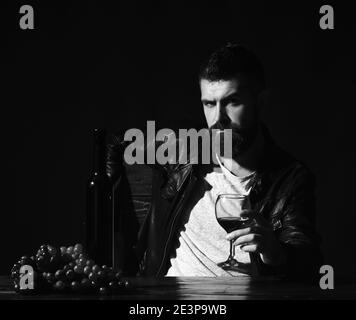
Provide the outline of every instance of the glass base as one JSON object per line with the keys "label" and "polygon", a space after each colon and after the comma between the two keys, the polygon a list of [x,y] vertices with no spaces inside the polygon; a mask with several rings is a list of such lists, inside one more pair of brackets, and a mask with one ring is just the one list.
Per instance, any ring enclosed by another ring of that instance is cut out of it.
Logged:
{"label": "glass base", "polygon": [[224,262],[218,263],[217,265],[223,269],[227,271],[235,271],[246,274],[249,274],[250,272],[249,268],[244,264],[243,263],[239,263],[236,259],[229,259]]}

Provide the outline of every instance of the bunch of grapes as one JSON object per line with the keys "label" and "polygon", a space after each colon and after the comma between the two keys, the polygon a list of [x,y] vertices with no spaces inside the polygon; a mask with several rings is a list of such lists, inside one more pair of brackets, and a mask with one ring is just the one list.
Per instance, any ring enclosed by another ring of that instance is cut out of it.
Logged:
{"label": "bunch of grapes", "polygon": [[24,292],[20,287],[20,280],[21,276],[20,271],[21,266],[29,265],[33,268],[34,290],[24,290],[27,292],[69,292],[92,293],[99,293],[104,294],[113,293],[127,289],[131,286],[128,281],[124,281],[120,271],[116,271],[105,265],[99,266],[85,253],[81,244],[76,244],[75,246],[61,247],[58,249],[50,245],[42,245],[35,256],[23,256],[13,267],[11,271],[11,277],[14,284],[14,288],[16,292]]}

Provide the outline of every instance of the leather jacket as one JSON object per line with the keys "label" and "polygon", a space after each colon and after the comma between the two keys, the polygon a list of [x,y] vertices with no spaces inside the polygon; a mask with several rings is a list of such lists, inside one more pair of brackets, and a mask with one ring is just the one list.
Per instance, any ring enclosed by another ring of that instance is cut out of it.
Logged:
{"label": "leather jacket", "polygon": [[[320,248],[320,239],[315,228],[315,198],[314,194],[315,178],[308,168],[274,143],[267,129],[263,124],[262,128],[265,141],[264,153],[252,182],[250,197],[252,208],[262,215],[271,225],[276,236],[285,250],[287,257],[285,265],[273,267],[261,263],[261,273],[265,275],[279,275],[283,277],[302,279],[306,280],[316,277],[323,260]],[[204,173],[208,172],[210,166],[185,163],[161,166],[155,165],[154,170],[152,204],[139,233],[138,241],[134,248],[137,269],[139,275],[156,276],[160,277],[165,275],[170,265],[170,257],[174,252],[183,213],[190,209],[204,193]],[[114,180],[118,178],[118,173],[122,166],[122,152],[124,144],[116,135],[115,142],[108,145],[107,172]]]}

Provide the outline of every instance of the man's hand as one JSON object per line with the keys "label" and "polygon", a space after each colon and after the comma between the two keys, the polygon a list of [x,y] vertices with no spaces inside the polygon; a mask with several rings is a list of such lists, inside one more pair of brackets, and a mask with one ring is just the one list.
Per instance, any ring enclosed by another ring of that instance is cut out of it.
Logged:
{"label": "man's hand", "polygon": [[233,244],[236,246],[240,245],[242,251],[253,253],[259,253],[263,262],[268,265],[282,265],[285,261],[285,253],[282,246],[277,239],[269,223],[262,217],[258,215],[252,210],[244,210],[241,214],[242,217],[247,217],[252,218],[252,223],[246,228],[233,231],[227,235],[227,240],[235,240]]}

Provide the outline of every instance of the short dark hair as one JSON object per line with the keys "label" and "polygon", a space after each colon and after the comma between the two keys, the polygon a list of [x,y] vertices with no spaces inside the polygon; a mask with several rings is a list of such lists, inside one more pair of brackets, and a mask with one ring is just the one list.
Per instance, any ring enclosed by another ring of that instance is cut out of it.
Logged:
{"label": "short dark hair", "polygon": [[202,65],[199,74],[199,80],[205,79],[209,81],[230,80],[240,74],[250,77],[256,81],[261,91],[265,88],[265,79],[263,67],[260,61],[254,53],[244,46],[233,43],[228,43],[211,54],[207,60]]}

